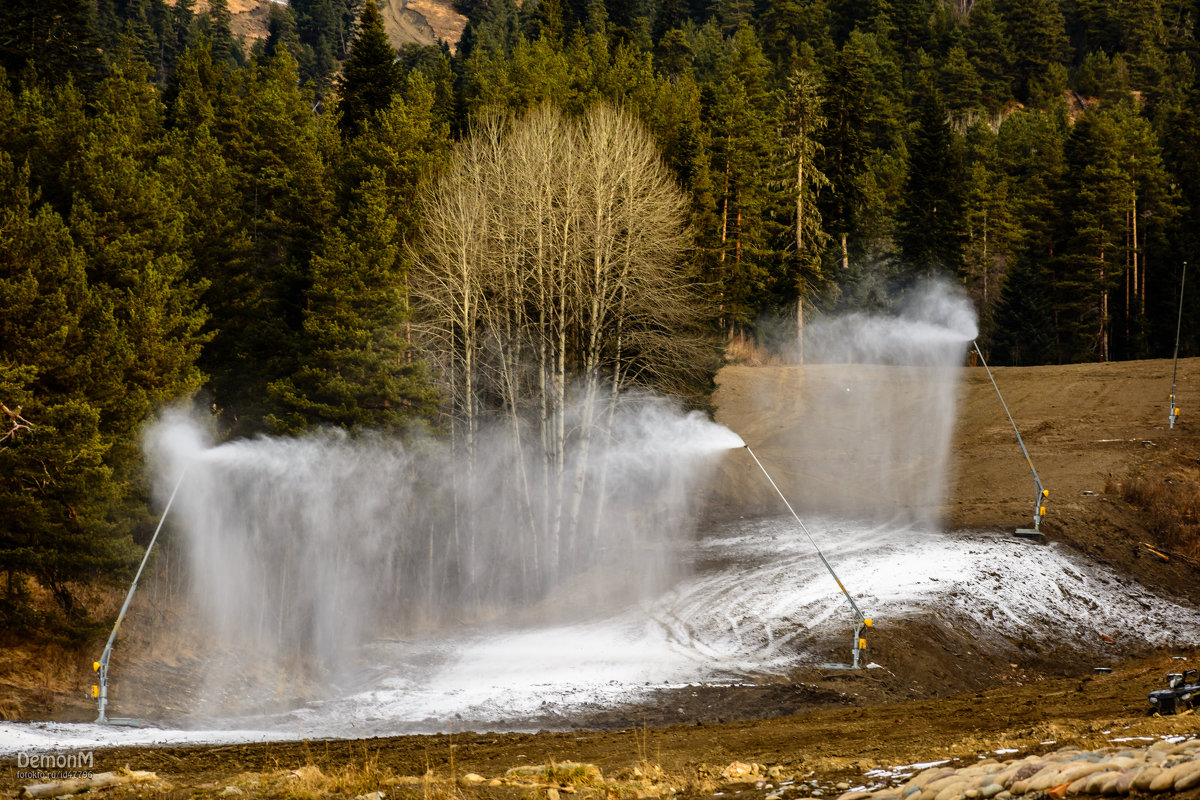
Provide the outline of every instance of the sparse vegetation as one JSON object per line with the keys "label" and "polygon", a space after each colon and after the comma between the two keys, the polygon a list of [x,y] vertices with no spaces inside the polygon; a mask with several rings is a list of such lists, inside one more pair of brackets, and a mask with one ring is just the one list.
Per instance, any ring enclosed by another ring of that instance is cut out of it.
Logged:
{"label": "sparse vegetation", "polygon": [[1161,545],[1193,559],[1200,559],[1200,466],[1180,466],[1163,475],[1137,475],[1119,483],[1110,480],[1105,492],[1119,495],[1146,515],[1148,528],[1157,534]]}

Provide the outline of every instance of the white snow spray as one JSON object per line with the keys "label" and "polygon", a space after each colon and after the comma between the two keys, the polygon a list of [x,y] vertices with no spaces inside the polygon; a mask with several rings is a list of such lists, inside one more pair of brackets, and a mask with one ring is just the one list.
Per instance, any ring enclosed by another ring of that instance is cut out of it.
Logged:
{"label": "white snow spray", "polygon": [[755,447],[797,508],[846,518],[895,519],[936,529],[949,482],[950,448],[956,417],[960,372],[968,348],[977,331],[974,309],[961,289],[931,281],[913,289],[895,313],[887,315],[849,314],[817,320],[806,329],[805,358],[798,395],[787,400],[798,407],[800,424],[780,430],[763,448]]}
{"label": "white snow spray", "polygon": [[190,602],[211,651],[203,694],[215,701],[204,713],[270,709],[263,695],[269,685],[286,686],[280,705],[312,699],[355,673],[358,645],[381,638],[393,640],[473,625],[499,630],[515,624],[541,624],[602,613],[660,592],[677,577],[677,550],[692,538],[704,488],[721,451],[742,445],[739,437],[696,412],[685,414],[663,400],[633,394],[624,398],[586,452],[568,450],[561,473],[543,470],[545,454],[515,442],[504,424],[484,428],[473,460],[468,464],[435,438],[405,444],[382,436],[351,437],[332,430],[295,438],[262,437],[209,447],[198,423],[182,414],[169,414],[147,434],[147,449],[160,493],[184,476],[172,523],[181,533],[191,580]]}

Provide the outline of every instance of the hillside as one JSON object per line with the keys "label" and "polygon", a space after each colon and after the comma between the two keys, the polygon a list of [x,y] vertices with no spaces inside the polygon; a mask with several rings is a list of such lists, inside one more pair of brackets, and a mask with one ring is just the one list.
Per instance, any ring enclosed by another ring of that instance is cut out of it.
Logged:
{"label": "hillside", "polygon": [[[811,669],[733,686],[688,687],[621,709],[601,710],[548,724],[569,728],[598,727],[611,732],[396,737],[363,743],[235,745],[100,751],[101,762],[150,770],[201,795],[228,785],[271,784],[303,765],[346,777],[322,784],[336,796],[336,787],[431,771],[423,791],[445,791],[438,782],[469,771],[491,776],[515,765],[566,760],[591,761],[650,796],[665,793],[668,780],[692,797],[724,784],[744,797],[765,797],[770,790],[717,774],[731,759],[763,763],[806,778],[829,793],[841,783],[865,782],[868,769],[950,758],[967,765],[989,753],[1043,752],[1067,745],[1095,748],[1141,736],[1141,741],[1196,732],[1194,717],[1146,718],[1144,693],[1159,686],[1162,673],[1197,655],[1190,647],[1139,651],[1118,640],[1070,641],[1058,652],[1029,651],[1019,664],[988,659],[975,633],[954,630],[933,607],[925,622],[888,626],[874,638],[870,655],[884,669],[853,673]],[[1044,482],[1053,490],[1045,529],[1050,545],[1018,544],[1030,555],[1070,552],[1185,603],[1197,600],[1196,568],[1178,555],[1164,562],[1140,543],[1183,549],[1186,543],[1162,541],[1162,531],[1121,497],[1121,487],[1135,479],[1196,489],[1197,434],[1186,415],[1171,432],[1164,425],[1170,361],[1148,361],[994,371]],[[981,368],[962,374],[959,417],[954,435],[954,477],[942,511],[950,529],[965,529],[957,535],[1007,537],[1010,528],[1027,525],[1031,482],[998,401]],[[729,366],[719,374],[717,418],[741,434],[789,492],[801,490],[822,455],[805,451],[806,430],[799,412],[820,368]],[[756,494],[740,450],[727,455],[714,497],[728,517],[772,512],[770,497]],[[1200,358],[1180,362],[1179,396],[1184,412],[1199,400]],[[484,786],[454,789],[463,796],[504,798],[508,789]],[[77,717],[86,718],[87,707],[67,700],[68,682],[60,682],[53,706],[75,705]],[[29,697],[13,690],[11,661],[4,701],[10,706]],[[1091,675],[1095,663],[1108,665],[1113,674]],[[136,740],[163,741],[154,730]],[[50,730],[60,743],[73,733]]]}
{"label": "hillside", "polygon": [[[1195,567],[1181,555],[1165,562],[1144,547],[1147,542],[1161,551],[1187,550],[1190,544],[1168,539],[1158,519],[1137,511],[1123,496],[1122,486],[1139,478],[1149,483],[1195,488],[1199,450],[1194,426],[1185,415],[1173,431],[1166,431],[1164,402],[1170,381],[1169,361],[1136,362],[994,370],[1051,499],[1043,527],[1055,555],[1093,564],[1119,581],[1133,581],[1161,595],[1200,604]],[[1009,644],[965,661],[957,653],[980,648],[970,643],[982,634],[969,619],[952,624],[937,604],[938,613],[890,620],[872,640],[871,658],[887,666],[892,678],[873,682],[870,696],[877,700],[896,696],[929,697],[999,681],[1079,669],[1081,653],[1106,664],[1145,653],[1151,648],[1132,625],[1125,636],[1102,621],[1070,620],[1071,637],[1060,644],[1073,655],[1065,661],[1005,632]],[[744,438],[806,517],[820,507],[821,495],[865,496],[880,489],[864,481],[846,480],[844,492],[830,487],[832,452],[813,450],[822,440],[804,420],[807,393],[821,385],[823,368],[728,366],[718,375],[717,418]],[[967,368],[961,375],[950,482],[940,515],[959,541],[1003,542],[1013,528],[1029,526],[1034,486],[995,393],[981,368]],[[81,654],[73,667],[61,659],[40,659],[15,647],[9,654],[2,705],[10,716],[88,719],[91,704],[82,697],[90,654]],[[773,689],[757,694],[722,689],[695,705],[668,693],[636,713],[666,723],[692,716],[754,718],[826,704],[845,688],[842,676],[815,676],[803,669],[790,675],[820,688],[782,701]],[[192,685],[204,668],[185,647],[166,647],[160,637],[125,650],[169,652],[170,667],[136,658],[120,667],[114,696],[120,704],[120,674],[157,688],[129,693],[125,713],[157,715],[188,704]],[[711,519],[772,518],[781,512],[778,500],[739,449],[724,457],[709,500]],[[1179,399],[1185,413],[1200,381],[1200,358],[1180,362]],[[589,724],[622,724],[628,713],[595,711]],[[139,636],[138,612],[136,606],[128,636]],[[820,575],[814,580],[818,595],[828,595]],[[1008,664],[1015,656],[1025,661],[1017,673]],[[861,425],[854,414],[846,414],[845,426]],[[899,555],[905,545],[878,551]],[[842,658],[840,639],[830,657]],[[954,602],[930,596],[924,603]],[[850,549],[838,559],[854,559]]]}
{"label": "hillside", "polygon": [[[455,10],[451,0],[380,0],[379,6],[393,46],[397,47],[411,43],[431,45],[444,40],[454,49],[466,24],[466,18]],[[232,17],[230,26],[234,35],[243,39],[247,45],[266,37],[270,5],[275,0],[230,0],[229,4]],[[206,4],[203,0],[197,6],[197,11],[203,11]]]}
{"label": "hillside", "polygon": [[[1179,361],[1178,403],[1184,413],[1174,430],[1167,431],[1167,405],[1171,382],[1171,360],[992,369],[1041,479],[1051,493],[1043,529],[1050,541],[1062,542],[1143,581],[1200,599],[1195,572],[1178,561],[1166,564],[1148,555],[1140,541],[1170,548],[1150,519],[1125,502],[1120,489],[1136,475],[1155,481],[1196,484],[1200,439],[1186,409],[1200,400],[1200,358]],[[940,514],[949,528],[1004,531],[1032,525],[1034,482],[995,391],[982,368],[966,368],[962,385],[952,451],[950,487]],[[822,453],[812,451],[802,417],[805,382],[813,380],[803,367],[729,367],[720,372],[715,400],[718,420],[738,432],[772,469],[790,496],[806,496],[806,484],[830,491],[822,482]],[[733,492],[759,507],[776,502],[758,477],[737,461],[727,468],[726,485],[746,482]],[[848,439],[865,422],[847,414],[844,433]],[[840,492],[872,492],[871,486],[840,486]]]}

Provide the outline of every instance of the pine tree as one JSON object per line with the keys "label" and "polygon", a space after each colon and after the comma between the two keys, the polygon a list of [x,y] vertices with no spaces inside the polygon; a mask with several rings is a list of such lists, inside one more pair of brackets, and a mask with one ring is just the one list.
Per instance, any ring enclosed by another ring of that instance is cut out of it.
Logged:
{"label": "pine tree", "polygon": [[343,133],[353,133],[362,129],[375,114],[388,107],[402,85],[402,74],[379,12],[375,0],[366,0],[359,23],[359,28],[351,46],[349,56],[343,65],[342,75],[338,83],[341,118],[340,124]]}
{"label": "pine tree", "polygon": [[208,373],[216,407],[234,431],[259,431],[266,409],[266,385],[295,371],[302,341],[305,297],[311,281],[309,262],[334,214],[334,182],[331,169],[340,141],[329,115],[314,116],[312,97],[299,88],[296,61],[284,50],[260,65],[243,89],[234,84],[217,93],[215,132],[236,188],[238,224],[251,239],[245,261],[213,266],[218,272],[204,276],[214,284],[208,295],[215,337],[205,349],[200,363]]}
{"label": "pine tree", "polygon": [[1013,57],[1010,44],[1002,20],[995,7],[993,0],[976,0],[972,8],[964,38],[964,47],[968,57],[980,79],[984,103],[988,109],[995,110],[1001,107],[1012,97],[1013,79],[1010,71]]}
{"label": "pine tree", "polygon": [[98,380],[111,382],[112,397],[101,406],[104,428],[117,438],[108,457],[119,478],[125,478],[140,459],[136,431],[148,414],[160,404],[197,389],[201,377],[195,365],[201,343],[198,334],[205,317],[196,304],[202,287],[188,282],[183,237],[184,221],[177,196],[157,172],[154,157],[163,134],[161,103],[148,78],[148,65],[125,51],[114,66],[112,75],[100,85],[96,114],[86,148],[66,167],[73,191],[69,224],[86,264],[93,291],[109,307],[118,327],[120,357],[114,356]]}
{"label": "pine tree", "polygon": [[1172,262],[1168,256],[1172,225],[1179,213],[1176,177],[1167,170],[1158,136],[1147,119],[1137,113],[1130,103],[1123,103],[1108,111],[1114,126],[1118,144],[1117,164],[1123,174],[1122,279],[1116,286],[1112,302],[1112,335],[1111,356],[1122,359],[1150,357],[1150,333],[1145,315],[1148,273],[1161,270]]}
{"label": "pine tree", "polygon": [[1062,232],[1060,249],[1053,263],[1055,278],[1055,302],[1060,353],[1068,361],[1111,360],[1112,295],[1124,273],[1123,254],[1123,216],[1125,195],[1116,133],[1110,119],[1105,114],[1089,113],[1080,118],[1073,127],[1064,152],[1067,166],[1061,203]]}
{"label": "pine tree", "polygon": [[736,325],[749,323],[757,317],[759,298],[767,282],[770,258],[766,226],[771,204],[775,199],[767,186],[769,171],[773,166],[776,124],[767,92],[769,69],[753,30],[745,25],[726,41],[719,81],[713,86],[712,135],[713,174],[718,176],[717,217],[720,230],[705,232],[716,255],[714,282],[720,287],[723,324],[730,333]]}
{"label": "pine tree", "polygon": [[810,52],[813,58],[829,61],[835,51],[829,28],[830,24],[830,13],[826,0],[779,0],[768,5],[759,20],[763,30],[763,48],[777,70],[785,75],[798,68],[811,68],[814,64],[801,64],[802,53]]}
{"label": "pine tree", "polygon": [[795,294],[797,333],[797,355],[802,364],[804,357],[804,304],[807,297],[822,281],[821,262],[823,253],[829,238],[822,227],[820,213],[816,204],[817,193],[830,182],[816,165],[820,151],[819,136],[826,122],[821,110],[821,100],[815,76],[798,69],[789,76],[786,90],[781,97],[781,132],[783,148],[791,168],[789,178],[794,175],[793,191],[795,200],[794,231],[794,246],[786,257],[783,283],[788,289],[786,303],[790,306],[793,290]]}
{"label": "pine tree", "polygon": [[269,17],[267,38],[264,44],[264,53],[268,56],[274,56],[280,48],[286,48],[301,66],[300,73],[302,82],[305,78],[304,61],[306,57],[311,58],[311,50],[306,48],[301,44],[294,14],[290,6],[272,4]]}
{"label": "pine tree", "polygon": [[268,391],[275,412],[265,421],[276,432],[295,432],[314,425],[331,425],[352,429],[399,430],[420,420],[430,420],[436,407],[437,397],[424,364],[414,353],[406,335],[407,309],[406,285],[407,265],[397,217],[390,213],[389,190],[382,171],[372,168],[370,177],[360,186],[348,216],[328,234],[312,264],[312,283],[305,308],[303,352],[295,374],[269,384]]}
{"label": "pine tree", "polygon": [[[84,261],[61,218],[47,206],[37,204],[29,188],[29,169],[18,170],[7,152],[0,152],[0,334],[0,401],[21,412],[30,429],[0,443],[0,500],[6,512],[0,529],[0,570],[5,576],[0,601],[0,618],[7,630],[37,630],[43,635],[76,635],[94,630],[79,588],[95,581],[119,581],[136,558],[123,512],[125,490],[108,463],[113,438],[103,434],[101,406],[112,403],[112,397],[96,393],[95,375],[106,370],[113,354],[115,326],[105,302],[91,293],[84,271]],[[31,577],[55,599],[60,614],[48,619],[32,607]]]}
{"label": "pine tree", "polygon": [[865,247],[888,236],[890,224],[888,207],[898,198],[888,196],[902,174],[901,163],[894,154],[901,147],[894,94],[899,88],[895,85],[894,64],[885,60],[874,36],[855,33],[850,38],[826,73],[823,110],[827,123],[823,140],[822,170],[830,182],[829,192],[824,193],[822,211],[826,229],[835,237],[834,243],[844,276],[848,274],[851,249]]}
{"label": "pine tree", "polygon": [[1056,360],[1055,321],[1051,300],[1052,278],[1040,262],[1022,257],[1014,266],[1003,289],[995,314],[995,333],[991,336],[992,352],[990,360],[998,365],[1025,366],[1052,363]]}
{"label": "pine tree", "polygon": [[1035,83],[1047,75],[1052,65],[1061,65],[1066,53],[1067,45],[1063,15],[1056,0],[1003,0],[1000,9],[1005,21],[1008,38],[1014,58],[1015,88],[1018,99],[1027,99],[1031,97]]}
{"label": "pine tree", "polygon": [[948,112],[961,119],[985,107],[985,96],[982,81],[963,47],[956,45],[951,48],[939,70],[938,83],[939,89],[946,103]]}
{"label": "pine tree", "polygon": [[1025,365],[1060,361],[1061,357],[1055,337],[1058,310],[1054,304],[1055,283],[1048,266],[1058,251],[1058,198],[1066,166],[1063,151],[1069,127],[1067,118],[1061,107],[1050,114],[1019,112],[1009,115],[1001,125],[997,139],[997,168],[1008,182],[1012,216],[1011,262],[995,311],[992,338],[998,363]]}
{"label": "pine tree", "polygon": [[[1200,159],[1195,158],[1195,142],[1200,140],[1200,81],[1192,85],[1187,101],[1167,116],[1163,124],[1162,142],[1163,158],[1169,175],[1173,176],[1178,193],[1177,215],[1167,229],[1166,244],[1158,268],[1144,272],[1145,292],[1142,300],[1147,312],[1148,351],[1154,356],[1164,357],[1171,353],[1175,336],[1173,314],[1178,302],[1179,264],[1188,261],[1190,274],[1200,262],[1196,255],[1200,250]],[[1181,353],[1200,354],[1200,303],[1194,302],[1194,287],[1200,282],[1189,280],[1184,283],[1189,302],[1185,304]]]}
{"label": "pine tree", "polygon": [[35,2],[6,2],[0,6],[0,65],[14,81],[28,65],[34,70],[40,79],[50,84],[57,84],[69,80],[82,87],[89,87],[102,75],[103,67],[97,35],[91,23],[88,6],[85,0],[39,0]]}
{"label": "pine tree", "polygon": [[909,149],[910,156],[908,174],[904,187],[899,232],[900,250],[914,276],[941,275],[961,277],[964,270],[963,248],[965,227],[961,153],[950,128],[946,109],[936,88],[926,83],[920,91],[919,117]]}
{"label": "pine tree", "polygon": [[999,289],[1012,259],[1015,230],[1012,202],[1012,179],[1005,172],[1000,160],[997,133],[986,124],[980,123],[969,128],[965,140],[964,174],[965,182],[964,215],[966,237],[964,257],[967,289],[979,311],[981,331],[990,332],[992,325],[992,314],[999,298]]}

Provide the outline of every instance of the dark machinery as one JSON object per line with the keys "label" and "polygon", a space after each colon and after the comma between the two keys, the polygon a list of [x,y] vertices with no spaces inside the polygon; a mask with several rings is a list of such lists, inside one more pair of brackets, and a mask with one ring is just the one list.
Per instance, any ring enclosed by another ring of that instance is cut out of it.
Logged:
{"label": "dark machinery", "polygon": [[1148,694],[1148,699],[1151,706],[1150,713],[1173,714],[1185,711],[1200,705],[1200,683],[1198,683],[1198,671],[1194,668],[1181,673],[1168,673],[1168,688],[1153,691]]}

